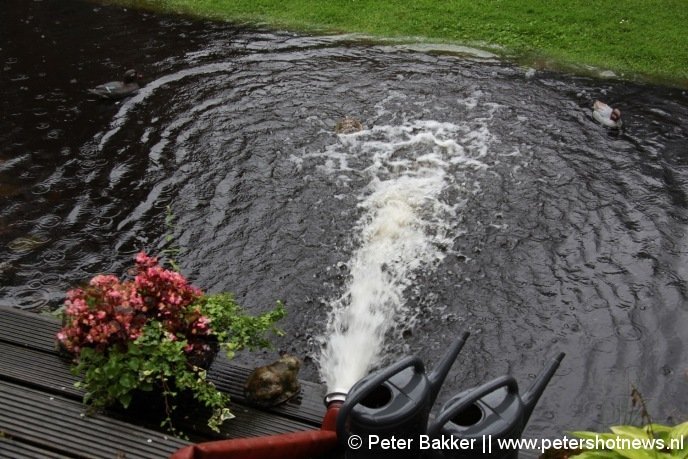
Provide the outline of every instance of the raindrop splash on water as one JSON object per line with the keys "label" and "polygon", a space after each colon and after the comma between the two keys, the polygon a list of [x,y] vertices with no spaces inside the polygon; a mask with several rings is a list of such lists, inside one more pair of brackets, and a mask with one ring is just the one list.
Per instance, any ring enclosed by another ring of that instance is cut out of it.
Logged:
{"label": "raindrop splash on water", "polygon": [[[330,304],[332,308],[325,334],[319,363],[322,376],[330,391],[348,391],[352,385],[380,362],[385,352],[385,339],[396,323],[403,323],[406,328],[412,326],[417,312],[408,307],[403,293],[414,281],[415,274],[440,262],[459,234],[456,215],[464,203],[460,196],[468,190],[462,171],[484,169],[488,166],[479,159],[485,155],[490,136],[486,128],[478,135],[466,126],[430,121],[418,121],[402,126],[384,126],[352,135],[340,136],[341,144],[330,147],[324,155],[337,159],[342,168],[347,169],[352,165],[358,172],[371,178],[359,205],[363,213],[355,228],[358,246],[349,262],[350,277],[344,293]],[[342,149],[345,150],[346,161],[342,160]]]}

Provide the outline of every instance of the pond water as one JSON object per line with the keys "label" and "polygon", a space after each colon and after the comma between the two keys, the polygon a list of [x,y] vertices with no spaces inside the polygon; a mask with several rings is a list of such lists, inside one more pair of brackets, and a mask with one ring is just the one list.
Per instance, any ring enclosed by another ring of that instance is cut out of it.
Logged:
{"label": "pond water", "polygon": [[[156,253],[170,246],[166,234],[182,249],[181,270],[205,291],[231,290],[250,312],[264,311],[283,299],[290,313],[276,347],[306,358],[301,377],[318,382],[336,358],[320,355],[323,342],[335,355],[362,355],[347,337],[342,345],[327,337],[359,328],[355,304],[373,327],[362,333],[365,339],[383,336],[361,368],[408,353],[419,354],[430,368],[462,329],[472,334],[445,383],[436,407],[459,391],[509,372],[526,388],[548,358],[561,350],[568,354],[532,416],[526,437],[560,437],[564,431],[632,421],[628,398],[633,384],[641,391],[656,422],[676,422],[688,416],[686,345],[688,324],[688,97],[686,91],[532,71],[493,59],[368,42],[351,37],[310,37],[131,11],[68,0],[6,0],[0,24],[0,304],[38,311],[58,308],[67,289],[101,272],[123,273],[141,248]],[[95,101],[84,89],[119,77],[131,66],[143,73],[146,85],[137,96],[118,103]],[[621,132],[610,132],[591,120],[591,105],[598,97],[621,108],[625,125]],[[346,115],[360,118],[365,129],[355,134],[335,135],[335,123]],[[164,225],[168,205],[176,219],[173,230]],[[258,356],[273,361],[275,351]]]}

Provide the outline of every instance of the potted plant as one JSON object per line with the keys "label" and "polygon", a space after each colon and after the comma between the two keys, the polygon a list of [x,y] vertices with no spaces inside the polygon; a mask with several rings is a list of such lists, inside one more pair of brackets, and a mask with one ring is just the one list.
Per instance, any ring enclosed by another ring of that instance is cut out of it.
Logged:
{"label": "potted plant", "polygon": [[57,335],[58,344],[73,358],[72,372],[83,377],[76,385],[85,390],[84,403],[95,409],[118,405],[127,408],[139,392],[158,393],[164,402],[164,420],[161,425],[174,432],[171,417],[176,405],[174,398],[183,392],[190,393],[197,402],[212,410],[207,426],[217,431],[222,422],[233,417],[228,407],[228,395],[218,391],[207,378],[206,372],[219,346],[231,357],[234,351],[244,348],[252,349],[269,345],[266,335],[270,332],[281,333],[274,325],[286,312],[280,303],[271,311],[255,317],[247,316],[229,293],[206,295],[178,272],[162,268],[157,259],[142,252],[137,255],[133,278],[122,280],[113,275],[96,275],[85,287],[68,290],[63,312],[63,326]]}

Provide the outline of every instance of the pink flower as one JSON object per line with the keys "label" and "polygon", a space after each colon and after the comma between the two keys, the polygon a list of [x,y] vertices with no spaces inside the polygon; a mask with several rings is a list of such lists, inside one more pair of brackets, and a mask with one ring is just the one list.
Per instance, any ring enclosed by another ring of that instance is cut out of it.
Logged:
{"label": "pink flower", "polygon": [[162,323],[168,339],[177,340],[178,336],[205,335],[210,334],[210,320],[201,315],[194,303],[202,294],[201,290],[189,284],[186,278],[179,273],[165,269],[158,264],[157,258],[150,257],[143,251],[136,255],[136,272],[133,280],[120,281],[115,275],[98,275],[93,277],[87,287],[72,289],[67,292],[65,304],[65,325],[57,335],[57,339],[71,352],[77,353],[84,347],[90,347],[105,352],[109,347],[123,345],[140,337],[144,326],[151,321],[157,320]]}
{"label": "pink flower", "polygon": [[145,267],[151,267],[156,266],[158,262],[156,257],[149,257],[143,250],[136,255],[135,260],[138,268]]}
{"label": "pink flower", "polygon": [[118,284],[119,280],[115,276],[111,275],[98,275],[91,279],[89,283],[90,286],[105,289],[111,288],[113,286]]}
{"label": "pink flower", "polygon": [[210,319],[205,316],[199,316],[191,325],[190,332],[192,335],[199,336],[199,335],[204,336],[209,335],[212,331],[210,327],[211,322]]}

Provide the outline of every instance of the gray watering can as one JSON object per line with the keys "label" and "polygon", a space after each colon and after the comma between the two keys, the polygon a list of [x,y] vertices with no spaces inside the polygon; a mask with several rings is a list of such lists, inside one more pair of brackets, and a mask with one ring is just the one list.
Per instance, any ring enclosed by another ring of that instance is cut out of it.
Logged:
{"label": "gray watering can", "polygon": [[[464,332],[452,345],[437,365],[433,372],[426,374],[423,362],[416,356],[409,356],[387,367],[362,378],[349,391],[337,417],[337,437],[347,450],[347,457],[385,457],[385,452],[391,457],[416,457],[413,448],[403,448],[384,449],[384,441],[392,439],[411,439],[425,433],[430,411],[442,384],[469,334]],[[359,448],[355,448],[358,437],[363,443]]]}
{"label": "gray watering can", "polygon": [[428,437],[451,444],[448,440],[455,439],[455,445],[463,439],[463,446],[445,449],[435,455],[436,457],[455,458],[480,458],[487,457],[505,459],[516,459],[518,455],[518,448],[508,446],[504,442],[510,439],[516,440],[520,438],[534,408],[565,354],[561,353],[548,363],[527,392],[520,397],[516,380],[510,376],[502,376],[480,386],[457,394],[443,406],[437,418],[428,428]]}

